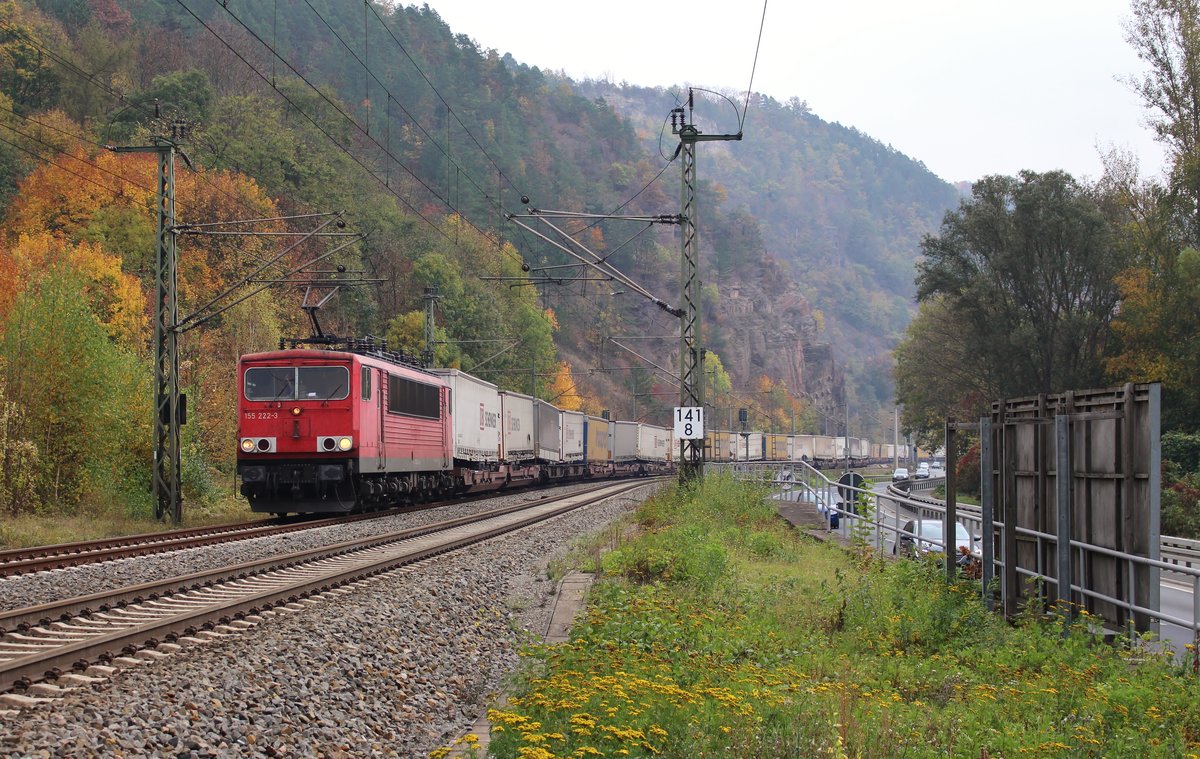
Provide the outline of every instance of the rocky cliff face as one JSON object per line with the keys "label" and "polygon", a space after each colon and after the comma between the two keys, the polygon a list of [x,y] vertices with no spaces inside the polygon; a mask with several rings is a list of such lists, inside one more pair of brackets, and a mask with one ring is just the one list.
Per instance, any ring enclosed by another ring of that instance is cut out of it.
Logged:
{"label": "rocky cliff face", "polygon": [[840,401],[843,379],[833,362],[833,351],[828,342],[823,342],[818,316],[794,279],[772,258],[763,256],[760,260],[716,278],[719,302],[706,313],[706,343],[718,352],[736,387],[748,387],[758,377],[765,375],[776,381],[782,380],[796,396],[811,398],[820,411],[831,414]]}
{"label": "rocky cliff face", "polygon": [[[727,271],[714,271],[706,263],[701,266],[701,278],[707,292],[701,329],[704,346],[718,354],[736,389],[745,392],[761,375],[785,383],[795,396],[811,400],[824,417],[839,418],[844,379],[841,369],[834,362],[834,351],[821,332],[821,319],[802,292],[799,284],[773,257],[762,253],[746,255],[739,265]],[[587,336],[571,329],[558,333],[558,345],[584,392],[623,418],[640,418],[651,406],[668,407],[677,404],[676,386],[661,377],[642,390],[649,394],[640,398],[629,398],[628,367],[637,366],[650,371],[649,365],[607,341],[609,335],[666,334],[677,333],[678,321],[664,319],[661,312],[648,302],[625,299],[608,311],[597,314],[586,329]],[[678,372],[678,339],[644,340],[633,339],[624,342],[633,350],[672,372]],[[674,284],[666,272],[656,272],[653,290],[666,294]],[[573,305],[563,296],[556,307],[569,308]]]}

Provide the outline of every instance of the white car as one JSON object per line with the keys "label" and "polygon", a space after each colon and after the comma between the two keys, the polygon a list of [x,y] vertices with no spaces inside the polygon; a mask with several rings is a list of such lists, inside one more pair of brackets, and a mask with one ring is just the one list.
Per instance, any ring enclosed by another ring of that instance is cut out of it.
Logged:
{"label": "white car", "polygon": [[930,467],[928,463],[922,463],[918,465],[915,475],[915,479],[926,479],[930,477]]}
{"label": "white car", "polygon": [[907,468],[903,467],[899,467],[894,470],[892,477],[892,483],[908,480],[910,476]]}
{"label": "white car", "polygon": [[[903,525],[892,550],[893,554],[922,556],[944,552],[943,527],[942,521],[938,519],[927,519],[923,520],[909,520]],[[956,551],[966,548],[970,554],[978,555],[979,551],[975,541],[961,522],[955,522],[955,547]]]}

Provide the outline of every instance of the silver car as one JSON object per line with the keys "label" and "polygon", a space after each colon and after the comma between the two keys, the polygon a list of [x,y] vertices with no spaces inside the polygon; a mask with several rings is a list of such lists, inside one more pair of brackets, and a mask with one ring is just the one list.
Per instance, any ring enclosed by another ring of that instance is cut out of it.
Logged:
{"label": "silver car", "polygon": [[[909,520],[903,525],[892,550],[893,554],[915,556],[939,554],[944,552],[943,523],[941,519],[924,519],[920,520]],[[970,554],[977,553],[975,542],[965,526],[957,521],[955,527],[955,553],[965,546]]]}

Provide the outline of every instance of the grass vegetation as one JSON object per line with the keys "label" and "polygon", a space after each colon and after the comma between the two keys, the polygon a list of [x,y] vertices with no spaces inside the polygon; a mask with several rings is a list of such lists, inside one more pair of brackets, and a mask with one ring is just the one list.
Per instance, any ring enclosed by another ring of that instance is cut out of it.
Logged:
{"label": "grass vegetation", "polygon": [[[981,506],[981,499],[976,495],[959,491],[956,496],[956,503],[966,505]],[[936,487],[931,493],[931,497],[944,501],[946,497],[946,488],[944,484]]]}
{"label": "grass vegetation", "polygon": [[[532,759],[599,756],[726,757],[833,757],[1200,756],[1200,687],[1193,672],[1140,646],[1106,645],[1091,632],[1086,615],[1072,624],[1057,616],[1036,615],[1007,624],[985,610],[972,583],[949,584],[934,563],[883,560],[863,545],[850,551],[796,534],[783,524],[757,490],[711,476],[700,485],[664,491],[637,512],[640,534],[610,533],[587,613],[565,645],[531,647],[505,706],[491,710],[493,756]],[[468,739],[457,747],[478,754]]]}
{"label": "grass vegetation", "polygon": [[[132,512],[124,506],[115,505],[110,508],[61,508],[44,507],[35,512],[4,516],[0,523],[0,549],[36,546],[165,531],[171,528],[170,523],[155,519],[151,513]],[[230,495],[202,505],[185,502],[183,508],[183,527],[195,527],[253,520],[255,516],[244,499]]]}

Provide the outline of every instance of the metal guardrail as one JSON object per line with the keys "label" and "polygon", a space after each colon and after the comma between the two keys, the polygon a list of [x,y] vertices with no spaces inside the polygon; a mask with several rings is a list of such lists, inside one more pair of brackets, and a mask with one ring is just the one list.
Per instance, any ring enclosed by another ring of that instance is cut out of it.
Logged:
{"label": "metal guardrail", "polygon": [[[829,528],[829,515],[839,514],[837,532],[849,536],[860,525],[866,525],[877,550],[883,550],[884,534],[891,532],[893,546],[901,535],[917,537],[901,529],[900,507],[909,510],[918,518],[945,518],[945,503],[929,497],[913,495],[912,491],[931,491],[944,482],[942,478],[904,481],[907,490],[889,484],[886,494],[840,484],[803,462],[740,462],[732,464],[706,464],[706,471],[728,471],[737,479],[759,482],[771,488],[775,498],[795,491],[810,494],[825,516]],[[1192,631],[1194,640],[1200,640],[1200,541],[1169,537],[1162,537],[1163,559],[1159,560],[1117,551],[1075,540],[1071,541],[1074,577],[1084,577],[1089,554],[1107,556],[1122,562],[1127,579],[1124,597],[1115,597],[1096,592],[1073,582],[1070,587],[1074,593],[1118,606]],[[1187,619],[1142,606],[1133,600],[1135,569],[1140,566],[1169,571],[1192,587],[1192,619]],[[1018,574],[1053,584],[1055,579],[1041,563],[1043,542],[1057,544],[1057,535],[1017,527],[1017,533],[1038,543],[1039,566],[1034,569],[1018,568]],[[981,507],[957,503],[957,519],[966,526],[973,537],[982,537]],[[1003,576],[995,571],[1005,565],[997,555],[993,567],[985,567],[982,593],[990,605],[987,579]],[[891,520],[881,519],[883,499],[892,504]],[[995,538],[1001,538],[1005,527],[1002,521],[994,519]],[[921,535],[920,540],[946,548],[943,541]],[[858,505],[857,513],[847,505]]]}
{"label": "metal guardrail", "polygon": [[[1200,568],[1200,541],[1185,538],[1169,536],[1160,536],[1160,553],[1161,561],[1183,568]],[[932,491],[945,484],[944,478],[933,478],[925,480],[912,480],[909,490],[910,498],[915,501],[928,504],[933,509],[941,509],[936,513],[944,513],[944,500],[912,496],[913,491]],[[973,524],[981,530],[982,525],[981,506],[959,502],[956,506],[959,519],[969,526]],[[1175,571],[1173,568],[1167,571]]]}

